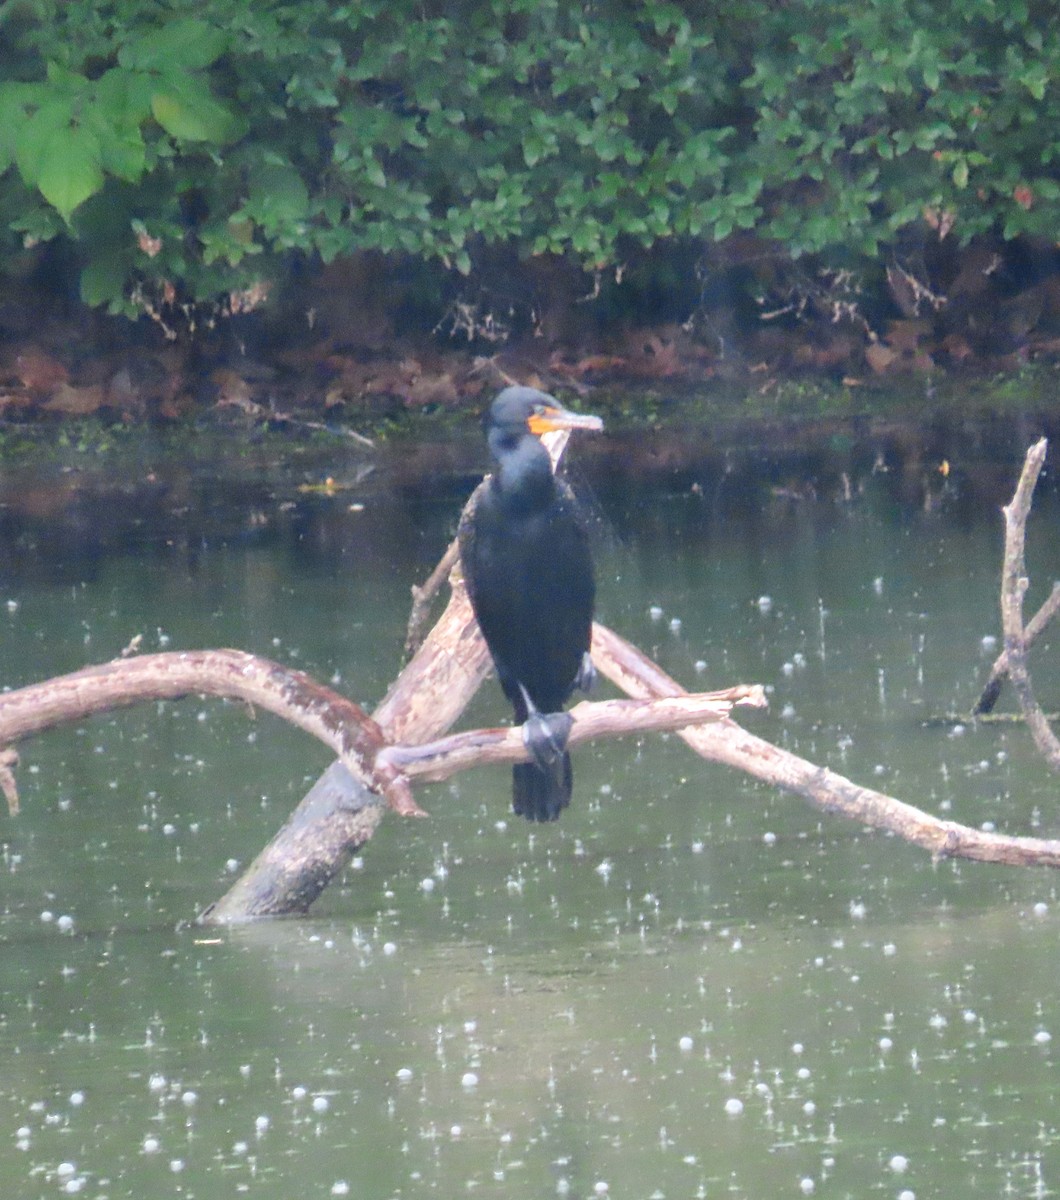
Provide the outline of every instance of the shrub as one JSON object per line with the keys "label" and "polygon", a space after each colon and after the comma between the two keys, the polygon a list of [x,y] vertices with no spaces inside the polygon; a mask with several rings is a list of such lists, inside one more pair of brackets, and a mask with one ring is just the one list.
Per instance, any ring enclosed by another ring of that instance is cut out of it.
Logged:
{"label": "shrub", "polygon": [[0,220],[10,254],[61,238],[77,248],[85,301],[130,314],[150,304],[217,301],[229,312],[257,304],[293,253],[325,261],[363,249],[414,256],[468,275],[485,247],[502,245],[525,256],[561,255],[597,271],[621,264],[629,246],[708,245],[743,230],[782,244],[791,257],[813,254],[834,268],[869,263],[914,236],[969,239],[988,230],[1053,237],[1060,218],[1055,141],[1060,115],[1060,19],[1053,5],[1029,0],[740,0],[721,6],[646,0],[599,6],[544,0],[302,2],[19,0],[0,7]]}

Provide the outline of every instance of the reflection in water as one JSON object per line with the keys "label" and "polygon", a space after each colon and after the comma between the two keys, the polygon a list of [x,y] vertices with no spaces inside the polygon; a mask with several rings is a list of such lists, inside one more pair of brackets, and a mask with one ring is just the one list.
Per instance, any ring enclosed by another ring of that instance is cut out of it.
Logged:
{"label": "reflection in water", "polygon": [[[1046,1195],[1058,1186],[1055,1084],[1057,896],[1052,875],[943,862],[695,759],[675,737],[603,744],[578,752],[579,795],[559,828],[533,829],[509,818],[506,769],[478,772],[422,791],[430,822],[388,822],[312,919],[206,932],[185,923],[269,837],[326,761],[317,747],[265,716],[253,721],[239,707],[191,700],[61,730],[23,748],[23,815],[3,827],[0,1126],[10,1141],[0,1165],[0,1196],[462,1195],[612,1197]],[[796,486],[752,488],[753,471],[683,468],[667,487],[616,486],[609,468],[591,481],[613,533],[599,549],[600,615],[691,686],[758,680],[772,688],[770,713],[744,718],[763,736],[934,811],[1012,831],[1056,832],[1054,789],[1018,728],[930,721],[971,704],[994,649],[1000,522],[994,504],[946,494],[927,508],[868,463],[848,503]],[[234,645],[296,663],[372,704],[398,666],[408,594],[452,533],[462,485],[435,497],[387,490],[383,471],[361,495],[302,495],[293,476],[169,481],[170,504],[113,506],[112,537],[79,556],[88,537],[9,507],[3,526],[0,658],[9,685],[111,656],[141,631],[147,648]],[[1031,528],[1030,569],[1042,597],[1058,573],[1055,502],[1045,497]],[[476,699],[468,722],[498,721],[505,708],[494,683]],[[1047,699],[1055,677],[1047,646],[1037,652],[1039,690]],[[77,530],[101,525],[80,495]]]}

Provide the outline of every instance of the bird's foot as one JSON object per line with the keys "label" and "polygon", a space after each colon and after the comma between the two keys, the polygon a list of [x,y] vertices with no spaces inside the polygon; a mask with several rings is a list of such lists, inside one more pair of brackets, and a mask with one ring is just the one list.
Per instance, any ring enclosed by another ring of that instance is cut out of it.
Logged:
{"label": "bird's foot", "polygon": [[562,760],[574,719],[566,712],[543,714],[532,710],[522,727],[523,742],[538,767],[546,773],[551,773]]}
{"label": "bird's foot", "polygon": [[586,694],[590,694],[596,687],[598,676],[590,654],[587,650],[583,655],[578,673],[575,679],[575,687]]}

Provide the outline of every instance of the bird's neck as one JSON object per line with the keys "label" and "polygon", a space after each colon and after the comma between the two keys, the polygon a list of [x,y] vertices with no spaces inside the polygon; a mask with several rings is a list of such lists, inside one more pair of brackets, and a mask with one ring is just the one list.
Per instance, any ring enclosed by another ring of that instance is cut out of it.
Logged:
{"label": "bird's neck", "polygon": [[532,512],[546,507],[554,499],[555,487],[549,454],[537,437],[527,433],[513,446],[506,446],[497,454],[498,464],[493,484],[503,504],[512,512]]}

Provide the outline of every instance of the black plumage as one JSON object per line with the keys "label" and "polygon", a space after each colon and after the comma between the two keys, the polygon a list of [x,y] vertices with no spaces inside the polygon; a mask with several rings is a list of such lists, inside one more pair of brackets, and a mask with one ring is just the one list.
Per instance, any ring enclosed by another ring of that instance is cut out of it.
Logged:
{"label": "black plumage", "polygon": [[598,418],[570,413],[548,394],[526,387],[510,387],[498,394],[487,419],[487,439],[497,466],[460,524],[459,539],[464,576],[475,615],[493,659],[502,688],[513,708],[534,761],[513,767],[513,811],[535,821],[555,820],[571,798],[572,772],[566,742],[572,720],[562,709],[575,687],[589,687],[593,675],[589,655],[595,588],[587,533],[568,488],[554,477],[548,452],[537,436],[551,429],[603,428]]}

